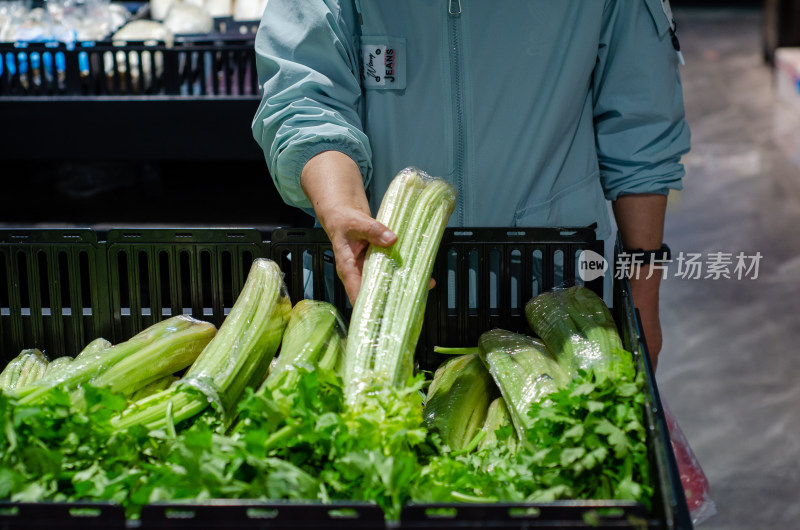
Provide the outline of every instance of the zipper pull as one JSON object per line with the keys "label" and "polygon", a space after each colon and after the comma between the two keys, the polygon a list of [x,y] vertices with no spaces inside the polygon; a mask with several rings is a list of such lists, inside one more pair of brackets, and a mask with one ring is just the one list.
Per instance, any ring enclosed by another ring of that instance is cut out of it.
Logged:
{"label": "zipper pull", "polygon": [[449,0],[449,4],[448,11],[451,16],[456,16],[460,15],[462,11],[461,0]]}
{"label": "zipper pull", "polygon": [[683,55],[681,51],[680,43],[677,36],[676,32],[677,24],[673,21],[672,27],[670,29],[672,43],[675,51],[677,55],[681,66],[685,66],[685,61]]}

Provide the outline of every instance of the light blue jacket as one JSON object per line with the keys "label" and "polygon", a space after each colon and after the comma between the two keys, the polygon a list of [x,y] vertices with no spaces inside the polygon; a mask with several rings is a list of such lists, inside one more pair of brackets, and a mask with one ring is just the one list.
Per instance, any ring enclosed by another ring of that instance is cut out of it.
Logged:
{"label": "light blue jacket", "polygon": [[312,207],[300,188],[299,176],[309,158],[325,150],[343,151],[359,164],[375,213],[388,183],[401,168],[412,165],[454,183],[460,195],[450,226],[582,226],[598,223],[598,237],[605,238],[610,233],[607,202],[627,193],[661,193],[680,188],[684,171],[679,158],[689,150],[690,133],[685,120],[677,56],[673,47],[671,22],[659,0],[270,0],[256,38],[257,66],[264,97],[253,122],[253,135],[262,147],[276,187],[286,202],[308,210]]}

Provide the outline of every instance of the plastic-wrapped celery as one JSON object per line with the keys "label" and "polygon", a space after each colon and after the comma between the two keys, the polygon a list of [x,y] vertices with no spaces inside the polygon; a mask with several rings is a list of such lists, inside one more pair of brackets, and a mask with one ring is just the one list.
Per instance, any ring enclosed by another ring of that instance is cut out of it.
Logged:
{"label": "plastic-wrapped celery", "polygon": [[453,450],[460,451],[465,450],[484,424],[489,404],[497,394],[497,388],[477,354],[459,356],[445,363],[437,369],[428,390],[424,411],[424,418],[429,429],[439,432],[444,442]]}
{"label": "plastic-wrapped celery", "polygon": [[267,377],[257,392],[272,391],[282,388],[294,388],[300,375],[295,367],[301,365],[317,365],[325,369],[336,369],[344,352],[346,333],[345,324],[335,306],[324,301],[300,300],[292,310],[283,337],[280,352]]}
{"label": "plastic-wrapped celery", "polygon": [[590,289],[582,286],[576,286],[565,289],[556,289],[536,296],[526,304],[525,311],[528,322],[536,334],[540,336],[557,357],[564,368],[573,378],[579,370],[600,369],[613,374],[631,374],[635,368],[631,354],[624,350],[616,326],[608,308],[600,297]]}
{"label": "plastic-wrapped celery", "polygon": [[68,356],[62,356],[54,359],[48,363],[46,371],[44,376],[52,376],[52,374],[56,373],[70,365],[73,361],[73,358]]}
{"label": "plastic-wrapped celery", "polygon": [[172,384],[179,380],[178,376],[170,374],[158,379],[139,389],[128,398],[130,402],[138,401],[169,388]]}
{"label": "plastic-wrapped celery", "polygon": [[76,356],[74,360],[82,360],[88,357],[96,359],[105,351],[113,346],[111,342],[103,338],[97,338],[88,343],[80,353]]}
{"label": "plastic-wrapped celery", "polygon": [[45,374],[48,365],[48,361],[45,355],[38,349],[24,349],[18,356],[11,360],[0,375],[0,390],[7,392],[17,392],[22,388],[37,381]]}
{"label": "plastic-wrapped celery", "polygon": [[413,168],[406,168],[394,178],[383,199],[376,219],[398,234],[398,240],[390,248],[370,247],[364,265],[361,288],[351,316],[344,366],[345,391],[348,402],[353,403],[365,379],[379,378],[395,386],[402,385],[411,373],[413,366],[413,355],[421,329],[426,304],[429,280],[442,235],[455,204],[455,189],[442,179],[433,178]]}
{"label": "plastic-wrapped celery", "polygon": [[544,344],[536,339],[504,330],[497,329],[482,334],[479,340],[480,356],[500,390],[507,406],[518,437],[523,440],[525,430],[530,427],[530,419],[527,414],[531,404],[543,400],[549,394],[567,385],[569,378]]}
{"label": "plastic-wrapped celery", "polygon": [[[490,404],[486,415],[486,419],[482,429],[485,434],[479,445],[480,450],[498,446],[501,443],[505,443],[512,453],[515,451],[518,444],[517,434],[513,429],[512,421],[506,405],[505,401],[502,397],[498,397]],[[507,425],[512,427],[511,434],[504,442],[500,442],[497,438],[497,430]]]}
{"label": "plastic-wrapped celery", "polygon": [[171,374],[190,365],[217,332],[212,324],[194,319],[188,316],[176,316],[153,325],[126,341],[108,348],[100,348],[102,353],[83,353],[65,368],[49,375],[26,387],[18,392],[21,404],[33,404],[44,398],[50,390],[56,387],[71,391],[86,383],[109,388],[113,391],[130,395],[138,389],[165,375]]}
{"label": "plastic-wrapped celery", "polygon": [[183,378],[167,389],[132,404],[112,422],[118,428],[122,429],[137,425],[143,425],[152,429],[179,423],[203,411],[212,402],[226,421],[231,421],[233,411],[245,388],[257,386],[263,379],[281,341],[291,308],[282,272],[274,261],[261,258],[254,261],[244,286],[231,310],[214,338],[202,352]]}

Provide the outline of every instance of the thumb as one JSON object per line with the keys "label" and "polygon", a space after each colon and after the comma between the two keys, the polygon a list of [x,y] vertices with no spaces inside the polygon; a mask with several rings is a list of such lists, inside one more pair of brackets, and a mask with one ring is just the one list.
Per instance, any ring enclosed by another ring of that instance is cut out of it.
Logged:
{"label": "thumb", "polygon": [[387,247],[393,244],[397,241],[397,235],[384,225],[375,219],[369,218],[367,222],[358,224],[358,227],[351,231],[351,235],[355,236],[359,239],[364,240],[371,244],[382,247]]}

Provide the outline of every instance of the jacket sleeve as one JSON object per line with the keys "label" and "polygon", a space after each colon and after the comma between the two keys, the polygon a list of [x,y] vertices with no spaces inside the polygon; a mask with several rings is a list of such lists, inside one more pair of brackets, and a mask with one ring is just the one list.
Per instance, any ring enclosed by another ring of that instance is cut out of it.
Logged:
{"label": "jacket sleeve", "polygon": [[681,189],[684,172],[680,159],[690,148],[690,132],[685,120],[682,91],[677,57],[671,39],[671,24],[660,4],[662,0],[608,0],[606,7],[593,83],[594,124],[601,179],[606,198],[612,201],[622,195],[644,193],[668,194],[669,189]]}
{"label": "jacket sleeve", "polygon": [[253,136],[263,149],[270,174],[285,203],[309,210],[311,205],[300,187],[300,174],[307,161],[315,155],[327,150],[337,150],[350,156],[360,168],[366,184],[371,175],[371,150],[360,119],[359,110],[361,99],[360,73],[353,26],[355,22],[351,8],[340,8],[340,2],[331,0],[272,0],[268,4],[261,21],[255,44],[257,71],[262,92],[262,100],[252,123]]}

